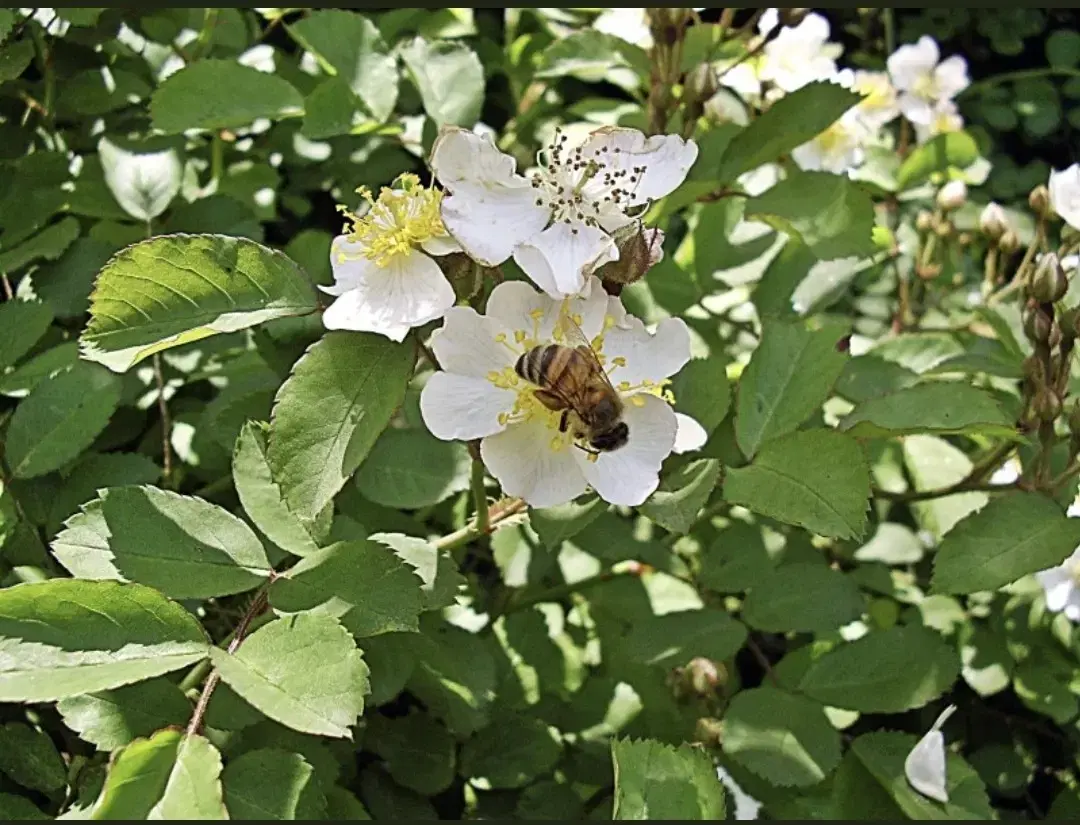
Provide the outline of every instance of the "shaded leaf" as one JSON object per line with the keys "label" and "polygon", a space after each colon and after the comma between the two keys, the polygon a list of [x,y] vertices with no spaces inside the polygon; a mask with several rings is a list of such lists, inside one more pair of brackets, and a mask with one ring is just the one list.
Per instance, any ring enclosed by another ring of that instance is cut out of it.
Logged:
{"label": "shaded leaf", "polygon": [[64,787],[67,782],[67,770],[64,762],[48,734],[20,722],[10,722],[0,727],[0,771],[21,786],[48,794]]}
{"label": "shaded leaf", "polygon": [[161,728],[184,725],[191,715],[192,706],[177,685],[168,679],[154,678],[111,690],[67,697],[58,703],[57,708],[67,726],[79,734],[80,738],[104,751],[111,751],[128,744],[140,737],[148,736]]}
{"label": "shaded leaf", "polygon": [[864,610],[864,601],[857,587],[849,577],[840,572],[819,564],[807,563],[794,563],[781,566],[753,584],[743,604],[742,619],[753,627],[770,632],[787,632],[792,631],[822,633],[834,630],[858,618]]}
{"label": "shaded leaf", "polygon": [[0,372],[18,362],[37,342],[45,333],[53,319],[53,314],[48,304],[35,301],[12,300],[0,303]]}
{"label": "shaded leaf", "polygon": [[222,775],[225,802],[230,819],[247,820],[309,820],[322,818],[326,808],[326,800],[313,768],[301,755],[277,749],[260,749],[248,752],[230,761]]}
{"label": "shaded leaf", "polygon": [[699,459],[662,478],[660,486],[640,508],[640,512],[672,533],[686,533],[693,526],[701,509],[709,499],[720,475],[720,462],[715,459]]}
{"label": "shaded leaf", "polygon": [[562,748],[553,738],[545,723],[539,719],[516,714],[499,718],[497,722],[481,730],[463,745],[461,753],[461,771],[463,775],[474,779],[483,778],[494,788],[519,788],[553,768],[561,756]]}
{"label": "shaded leaf", "polygon": [[550,549],[556,549],[565,541],[576,535],[608,509],[608,504],[594,494],[554,507],[529,509],[529,524],[536,532],[544,546]]}
{"label": "shaded leaf", "polygon": [[725,818],[725,795],[711,760],[703,751],[684,745],[677,748],[651,740],[614,739],[611,746],[615,770],[615,793],[612,820],[651,820],[655,819],[690,820],[719,820]]}
{"label": "shaded leaf", "polygon": [[456,745],[452,737],[438,722],[422,713],[413,713],[406,717],[392,719],[378,715],[371,717],[366,728],[364,740],[365,749],[376,753],[383,759],[390,774],[399,784],[429,797],[447,789],[455,777]]}
{"label": "shaded leaf", "polygon": [[467,451],[462,443],[437,439],[424,429],[388,429],[381,434],[357,472],[356,484],[361,494],[370,501],[384,506],[403,509],[414,509],[435,505],[453,494],[468,488],[471,462]]}
{"label": "shaded leaf", "polygon": [[425,111],[438,126],[451,125],[471,128],[479,118],[484,93],[485,81],[484,68],[475,52],[463,44],[449,41],[428,41],[420,36],[400,48],[401,57],[420,94]]}
{"label": "shaded leaf", "polygon": [[856,437],[885,437],[918,433],[949,434],[953,433],[982,434],[993,437],[1018,438],[1016,428],[990,395],[969,385],[953,382],[934,382],[905,388],[893,393],[865,400],[839,422],[838,428]]}

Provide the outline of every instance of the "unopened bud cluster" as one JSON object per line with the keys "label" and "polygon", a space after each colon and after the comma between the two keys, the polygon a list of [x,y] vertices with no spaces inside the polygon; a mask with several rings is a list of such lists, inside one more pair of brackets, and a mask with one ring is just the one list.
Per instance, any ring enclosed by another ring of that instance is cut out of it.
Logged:
{"label": "unopened bud cluster", "polygon": [[[1024,362],[1025,393],[1031,415],[1052,437],[1054,421],[1062,414],[1068,385],[1070,362],[1076,339],[1080,333],[1080,308],[1063,309],[1058,305],[1066,296],[1069,285],[1068,278],[1057,255],[1053,253],[1045,253],[1040,257],[1025,284],[1026,302],[1022,317],[1024,333],[1032,345],[1034,352]],[[1070,417],[1070,429],[1073,417],[1080,418],[1074,407]],[[1036,200],[1034,192],[1031,200]]]}

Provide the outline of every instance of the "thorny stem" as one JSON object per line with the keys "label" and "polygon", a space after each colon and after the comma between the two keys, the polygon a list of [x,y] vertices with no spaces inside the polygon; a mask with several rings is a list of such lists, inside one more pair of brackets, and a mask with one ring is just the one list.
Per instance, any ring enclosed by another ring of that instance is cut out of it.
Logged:
{"label": "thorny stem", "polygon": [[472,467],[471,482],[471,487],[475,508],[475,527],[482,535],[491,531],[491,520],[487,502],[487,498],[485,486],[484,465],[480,460],[474,458]]}

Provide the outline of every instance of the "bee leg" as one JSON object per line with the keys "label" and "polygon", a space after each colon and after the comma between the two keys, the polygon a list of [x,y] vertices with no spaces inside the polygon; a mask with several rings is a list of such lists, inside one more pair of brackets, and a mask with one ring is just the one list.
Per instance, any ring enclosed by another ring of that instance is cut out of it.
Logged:
{"label": "bee leg", "polygon": [[569,422],[569,416],[570,410],[568,408],[563,410],[560,418],[559,429],[560,433],[564,433],[567,431]]}
{"label": "bee leg", "polygon": [[553,411],[563,411],[568,409],[566,402],[559,396],[547,390],[541,389],[536,389],[533,394],[541,403],[546,408]]}

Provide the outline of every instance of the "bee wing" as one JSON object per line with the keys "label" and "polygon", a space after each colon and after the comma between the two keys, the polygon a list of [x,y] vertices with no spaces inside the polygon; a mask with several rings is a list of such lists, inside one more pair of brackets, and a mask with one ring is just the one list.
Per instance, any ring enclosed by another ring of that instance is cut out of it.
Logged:
{"label": "bee wing", "polygon": [[580,327],[574,320],[569,311],[568,306],[565,302],[560,311],[558,327],[566,338],[568,343],[576,348],[591,361],[597,374],[617,397],[616,392],[604,368],[591,344]]}

